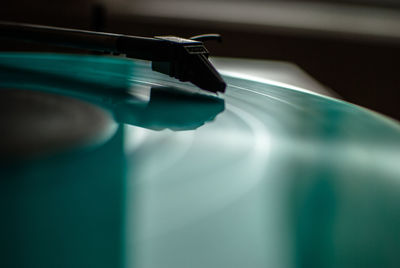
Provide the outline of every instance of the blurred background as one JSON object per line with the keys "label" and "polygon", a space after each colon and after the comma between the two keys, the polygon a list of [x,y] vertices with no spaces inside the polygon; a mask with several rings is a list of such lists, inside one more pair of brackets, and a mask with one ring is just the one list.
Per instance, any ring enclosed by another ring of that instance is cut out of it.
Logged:
{"label": "blurred background", "polygon": [[[400,120],[399,98],[400,76],[397,68],[400,57],[400,2],[395,0],[339,0],[335,1],[323,0],[304,1],[232,0],[197,1],[191,0],[61,0],[57,1],[43,0],[32,1],[24,0],[3,0],[0,12],[0,19],[12,21],[113,32],[127,34],[148,36],[161,35],[175,35],[187,37],[203,33],[219,33],[223,35],[223,43],[211,43],[207,45],[213,56],[217,56],[288,62],[295,64],[329,90],[333,90],[335,94],[346,100],[372,109]],[[42,46],[28,45],[7,41],[1,41],[0,50],[55,50]],[[242,61],[232,61],[228,64],[235,65],[240,69]]]}

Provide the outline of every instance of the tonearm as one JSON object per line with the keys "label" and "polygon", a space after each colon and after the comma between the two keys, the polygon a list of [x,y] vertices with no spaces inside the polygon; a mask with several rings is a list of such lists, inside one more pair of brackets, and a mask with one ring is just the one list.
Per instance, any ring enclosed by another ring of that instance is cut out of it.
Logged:
{"label": "tonearm", "polygon": [[64,28],[8,22],[0,22],[0,37],[22,40],[22,41],[43,43],[57,46],[70,47],[115,54],[123,54],[128,57],[151,61],[153,70],[170,76],[184,82],[188,81],[202,89],[213,92],[225,92],[226,84],[218,72],[207,58],[209,54],[202,41],[219,38],[219,35],[202,35],[193,37],[188,39],[172,36],[158,36],[151,38],[101,32],[97,32]]}

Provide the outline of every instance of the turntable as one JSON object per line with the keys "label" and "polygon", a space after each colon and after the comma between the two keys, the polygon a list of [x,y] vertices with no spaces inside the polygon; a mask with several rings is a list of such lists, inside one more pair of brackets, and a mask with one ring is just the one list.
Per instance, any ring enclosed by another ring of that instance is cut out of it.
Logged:
{"label": "turntable", "polygon": [[1,122],[2,126],[0,179],[2,256],[1,267],[219,267],[397,267],[400,263],[398,252],[400,245],[399,185],[400,173],[400,126],[398,122],[367,109],[305,89],[222,72],[222,77],[227,86],[224,94],[217,95],[151,70],[148,63],[138,60],[107,56],[36,53],[0,53]]}

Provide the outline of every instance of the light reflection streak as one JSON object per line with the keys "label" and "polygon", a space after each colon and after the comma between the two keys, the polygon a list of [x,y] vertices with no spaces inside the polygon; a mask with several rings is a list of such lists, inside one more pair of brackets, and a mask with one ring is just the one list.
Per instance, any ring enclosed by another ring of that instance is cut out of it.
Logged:
{"label": "light reflection streak", "polygon": [[233,87],[242,90],[246,91],[259,95],[284,103],[297,109],[298,109],[302,110],[303,108],[290,102],[284,100],[280,98],[264,93],[253,90],[238,86],[230,84],[228,85],[231,87]]}
{"label": "light reflection streak", "polygon": [[[269,79],[257,77],[241,73],[234,72],[228,71],[223,71],[223,70],[219,72],[225,76],[237,78],[261,83],[272,86],[279,87],[283,89],[288,89],[305,93],[322,97],[328,99],[341,102],[342,101],[325,95],[324,95],[299,87]],[[247,91],[250,91],[257,94],[263,95],[264,93],[243,88],[241,88]],[[267,94],[264,94],[269,97],[280,100],[281,99],[279,99]]]}

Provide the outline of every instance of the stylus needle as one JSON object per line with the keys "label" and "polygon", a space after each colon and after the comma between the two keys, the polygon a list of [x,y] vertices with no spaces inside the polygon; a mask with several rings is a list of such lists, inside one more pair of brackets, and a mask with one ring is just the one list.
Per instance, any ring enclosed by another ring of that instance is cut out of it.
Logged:
{"label": "stylus needle", "polygon": [[168,43],[164,45],[170,50],[165,54],[170,56],[164,60],[153,60],[152,65],[153,70],[169,75],[178,79],[181,81],[187,81],[191,82],[200,88],[213,92],[225,92],[226,84],[215,68],[208,59],[209,54],[202,42],[171,36],[157,37],[156,37],[156,38]]}

